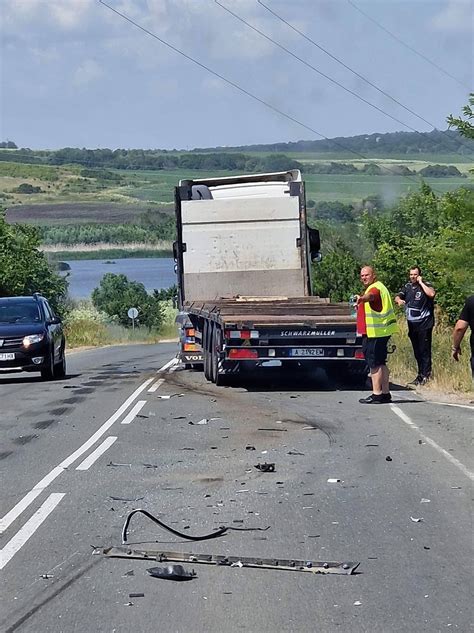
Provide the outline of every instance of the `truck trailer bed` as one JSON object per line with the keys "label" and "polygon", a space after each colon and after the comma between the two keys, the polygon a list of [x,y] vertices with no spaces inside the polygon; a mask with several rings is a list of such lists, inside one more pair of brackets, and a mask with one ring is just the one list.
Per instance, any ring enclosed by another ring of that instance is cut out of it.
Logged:
{"label": "truck trailer bed", "polygon": [[290,298],[268,297],[263,298],[253,297],[243,298],[237,297],[205,301],[185,303],[183,309],[188,313],[199,317],[208,318],[224,325],[233,325],[237,327],[248,327],[252,328],[270,326],[313,327],[317,325],[350,325],[355,326],[356,320],[355,316],[351,314],[351,306],[347,303],[331,303],[327,300],[316,297]]}

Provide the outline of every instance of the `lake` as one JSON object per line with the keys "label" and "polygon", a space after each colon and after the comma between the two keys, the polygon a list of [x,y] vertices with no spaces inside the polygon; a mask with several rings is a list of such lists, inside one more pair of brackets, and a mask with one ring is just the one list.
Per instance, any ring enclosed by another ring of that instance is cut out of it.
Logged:
{"label": "lake", "polygon": [[64,260],[71,268],[68,278],[69,284],[69,295],[74,299],[89,299],[94,288],[98,287],[101,279],[106,273],[123,274],[131,281],[135,281],[143,283],[147,291],[151,292],[155,289],[166,289],[176,284],[176,276],[174,272],[174,260],[170,258],[123,258],[125,259],[105,260]]}

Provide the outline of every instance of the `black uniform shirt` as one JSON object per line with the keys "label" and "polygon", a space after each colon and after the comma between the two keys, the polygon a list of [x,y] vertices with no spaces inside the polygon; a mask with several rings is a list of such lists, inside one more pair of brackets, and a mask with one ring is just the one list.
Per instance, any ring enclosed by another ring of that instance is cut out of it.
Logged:
{"label": "black uniform shirt", "polygon": [[[434,324],[434,300],[426,295],[421,286],[417,283],[408,282],[401,290],[398,295],[401,299],[405,300],[405,307],[407,320],[411,330],[423,330],[433,328]],[[430,283],[424,282],[427,286],[432,287]]]}

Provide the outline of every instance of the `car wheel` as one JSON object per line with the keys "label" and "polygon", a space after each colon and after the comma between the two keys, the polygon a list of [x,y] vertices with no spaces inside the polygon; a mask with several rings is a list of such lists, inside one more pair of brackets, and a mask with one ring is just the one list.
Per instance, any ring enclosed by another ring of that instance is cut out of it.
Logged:
{"label": "car wheel", "polygon": [[55,373],[55,369],[53,351],[51,351],[48,359],[48,363],[46,367],[44,367],[41,371],[41,376],[43,380],[52,380],[54,377]]}
{"label": "car wheel", "polygon": [[64,378],[66,375],[66,361],[65,350],[63,347],[62,352],[61,359],[54,367],[54,377],[57,378]]}

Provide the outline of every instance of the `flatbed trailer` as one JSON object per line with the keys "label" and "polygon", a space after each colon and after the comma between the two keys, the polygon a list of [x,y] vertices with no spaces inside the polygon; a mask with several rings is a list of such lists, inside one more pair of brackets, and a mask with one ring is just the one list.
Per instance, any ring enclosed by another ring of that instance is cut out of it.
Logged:
{"label": "flatbed trailer", "polygon": [[218,385],[226,375],[272,364],[280,364],[284,367],[321,366],[329,372],[365,379],[367,371],[361,348],[362,343],[356,332],[356,319],[349,302],[337,303],[311,295],[311,260],[319,260],[319,233],[307,226],[304,187],[298,171],[181,182],[175,193],[178,238],[174,245],[178,282],[180,312],[177,319],[181,331],[180,358],[187,368],[203,369],[207,379]]}

